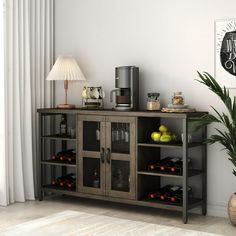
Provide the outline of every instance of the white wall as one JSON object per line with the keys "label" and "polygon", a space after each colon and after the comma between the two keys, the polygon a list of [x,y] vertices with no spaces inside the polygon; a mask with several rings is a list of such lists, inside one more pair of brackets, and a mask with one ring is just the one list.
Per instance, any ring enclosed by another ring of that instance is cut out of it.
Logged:
{"label": "white wall", "polygon": [[[121,65],[135,65],[140,67],[140,104],[144,108],[147,91],[160,91],[163,106],[169,103],[173,91],[184,91],[186,103],[200,110],[210,110],[209,106],[213,105],[222,111],[223,106],[217,97],[196,81],[196,70],[207,71],[213,74],[214,68],[214,19],[236,18],[236,0],[180,0],[176,1],[170,0],[159,1],[155,0],[56,0],[56,29],[55,33],[56,45],[56,55],[63,54],[71,54],[76,57],[90,84],[103,86],[108,97],[109,92],[114,86],[114,67]],[[220,145],[215,145],[208,148],[208,214],[226,216],[226,205],[229,197],[236,189],[235,178],[232,174],[232,167]],[[80,105],[82,83],[70,84],[69,98],[70,102]],[[57,91],[56,98],[58,103],[63,102],[63,83],[58,82],[56,86]],[[111,107],[108,98],[105,106]],[[209,127],[209,134],[213,131],[213,127]]]}

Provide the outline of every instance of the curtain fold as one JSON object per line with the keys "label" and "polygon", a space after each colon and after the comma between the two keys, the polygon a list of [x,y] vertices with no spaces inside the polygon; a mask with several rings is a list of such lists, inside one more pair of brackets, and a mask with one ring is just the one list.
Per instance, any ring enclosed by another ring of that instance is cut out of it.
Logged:
{"label": "curtain fold", "polygon": [[0,169],[0,202],[4,202],[6,198],[6,183],[5,178],[6,174],[6,170],[5,165],[6,167],[5,148],[5,115],[4,117],[5,109],[5,84],[4,77],[5,73],[4,56],[4,28],[5,8],[5,2],[1,0],[0,5],[0,164],[1,162]]}
{"label": "curtain fold", "polygon": [[6,29],[5,42],[5,49],[6,71],[5,75],[6,81],[6,129],[7,133],[6,138],[6,158],[4,167],[6,171],[5,180],[5,189],[6,193],[4,198],[0,198],[0,205],[6,205],[15,201],[22,202],[35,199],[36,179],[37,132],[37,114],[36,109],[42,107],[51,107],[53,102],[53,91],[51,83],[45,83],[45,79],[53,63],[53,11],[54,5],[53,0],[6,0],[6,12],[5,23]]}

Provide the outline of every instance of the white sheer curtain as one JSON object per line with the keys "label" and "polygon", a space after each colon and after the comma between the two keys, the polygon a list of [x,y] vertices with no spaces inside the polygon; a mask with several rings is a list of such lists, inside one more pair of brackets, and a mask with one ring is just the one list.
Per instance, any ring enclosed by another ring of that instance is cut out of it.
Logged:
{"label": "white sheer curtain", "polygon": [[6,159],[0,165],[6,172],[4,176],[3,185],[5,188],[0,204],[5,205],[17,201],[22,202],[26,200],[34,200],[35,196],[35,177],[34,167],[36,156],[37,118],[36,109],[42,107],[51,107],[53,95],[52,83],[45,83],[45,78],[53,63],[53,9],[54,7],[53,0],[6,0],[6,39],[5,43],[6,49],[5,57],[6,61],[6,128],[7,132],[6,139]]}
{"label": "white sheer curtain", "polygon": [[5,180],[6,170],[5,166],[6,162],[5,153],[5,103],[5,96],[4,69],[4,22],[3,24],[4,16],[4,9],[3,0],[0,0],[0,202],[2,203],[5,201],[6,197],[6,184]]}

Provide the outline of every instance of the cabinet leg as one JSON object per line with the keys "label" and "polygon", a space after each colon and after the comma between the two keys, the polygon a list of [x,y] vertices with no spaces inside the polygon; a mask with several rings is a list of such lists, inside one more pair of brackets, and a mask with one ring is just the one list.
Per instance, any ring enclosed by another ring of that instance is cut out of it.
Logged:
{"label": "cabinet leg", "polygon": [[187,224],[188,220],[188,215],[187,211],[184,210],[183,213],[182,219],[184,224]]}
{"label": "cabinet leg", "polygon": [[43,197],[44,195],[43,191],[39,191],[39,201],[43,201]]}
{"label": "cabinet leg", "polygon": [[206,216],[207,212],[207,205],[205,201],[202,203],[202,215],[205,216]]}

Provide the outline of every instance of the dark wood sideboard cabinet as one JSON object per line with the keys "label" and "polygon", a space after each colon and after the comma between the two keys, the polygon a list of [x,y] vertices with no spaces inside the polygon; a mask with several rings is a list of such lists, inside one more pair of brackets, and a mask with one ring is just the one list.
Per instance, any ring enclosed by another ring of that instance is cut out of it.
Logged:
{"label": "dark wood sideboard cabinet", "polygon": [[[202,215],[206,215],[207,207],[207,172],[207,158],[206,145],[203,141],[206,137],[208,129],[204,128],[196,133],[191,133],[192,141],[188,142],[191,118],[201,116],[207,112],[181,113],[168,113],[144,111],[137,111],[121,112],[112,110],[54,109],[47,109],[38,109],[39,121],[39,130],[37,163],[38,191],[39,200],[43,200],[45,193],[55,193],[122,203],[157,208],[178,211],[182,212],[183,223],[187,223],[189,210],[201,206]],[[148,198],[148,194],[153,192],[167,184],[182,186],[182,201],[178,203]],[[162,172],[148,169],[148,165],[162,159],[167,156],[175,156],[182,157],[183,167],[180,173]],[[158,130],[161,123],[168,124],[180,138],[178,142],[163,143],[151,141],[151,133]],[[62,117],[64,117],[69,133],[61,136],[59,128]],[[68,159],[67,153],[59,153],[66,150],[75,154],[74,158]],[[68,175],[72,182],[61,181],[60,177]],[[193,191],[188,192],[189,185]],[[191,163],[187,162],[191,156]],[[70,130],[76,131],[74,135]]]}

